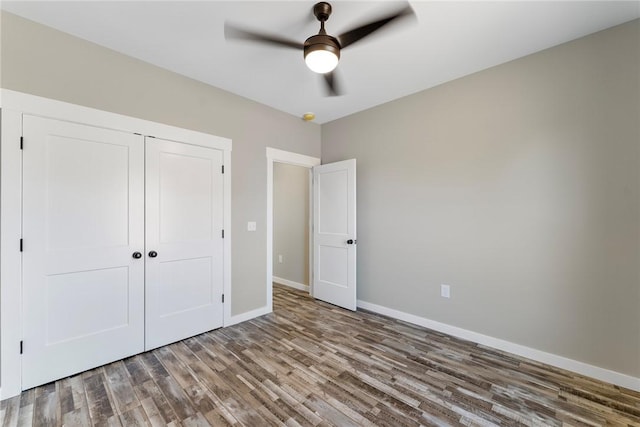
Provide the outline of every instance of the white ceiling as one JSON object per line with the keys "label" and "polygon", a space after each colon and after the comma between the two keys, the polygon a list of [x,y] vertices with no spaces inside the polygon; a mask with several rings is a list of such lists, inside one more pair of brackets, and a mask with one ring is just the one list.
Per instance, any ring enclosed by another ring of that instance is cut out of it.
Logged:
{"label": "white ceiling", "polygon": [[[262,31],[280,34],[302,42],[320,28],[311,11],[314,1],[292,1],[41,1],[1,1],[2,9],[159,66],[298,116],[308,111],[316,113],[316,122],[324,123],[430,87],[640,17],[640,1],[466,1],[411,1],[417,20],[382,31],[344,50],[337,72],[346,94],[338,97],[325,97],[319,76],[306,69],[301,52],[282,48],[225,40],[223,27],[226,20]],[[399,6],[393,2],[349,1],[333,1],[333,14],[327,24],[327,32],[335,35]]]}

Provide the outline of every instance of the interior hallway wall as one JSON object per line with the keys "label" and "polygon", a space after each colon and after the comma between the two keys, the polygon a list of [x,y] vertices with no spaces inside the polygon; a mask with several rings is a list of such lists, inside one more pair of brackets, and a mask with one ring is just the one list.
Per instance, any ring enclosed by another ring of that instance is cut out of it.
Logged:
{"label": "interior hallway wall", "polygon": [[[274,162],[273,205],[273,276],[309,286],[309,169],[305,167]],[[282,254],[282,264],[278,259]]]}

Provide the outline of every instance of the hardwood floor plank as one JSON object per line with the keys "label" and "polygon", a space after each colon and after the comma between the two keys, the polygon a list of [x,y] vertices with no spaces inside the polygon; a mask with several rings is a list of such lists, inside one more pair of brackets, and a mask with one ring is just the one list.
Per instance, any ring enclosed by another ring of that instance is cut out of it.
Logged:
{"label": "hardwood floor plank", "polygon": [[141,405],[140,404],[135,392],[128,373],[122,360],[105,366],[106,383],[113,397],[115,409],[118,414],[123,414]]}
{"label": "hardwood floor plank", "polygon": [[209,422],[207,420],[202,414],[198,412],[194,415],[184,420],[183,419],[182,425],[185,427],[206,427],[210,426]]}
{"label": "hardwood floor plank", "polygon": [[168,423],[161,414],[158,408],[151,397],[149,397],[141,400],[141,406],[145,413],[147,419],[150,425],[154,427],[167,425]]}
{"label": "hardwood floor plank", "polygon": [[234,391],[227,381],[211,368],[201,361],[195,361],[189,365],[196,375],[206,384],[208,389],[220,400],[224,400],[234,395]]}
{"label": "hardwood floor plank", "polygon": [[119,415],[118,416],[117,414],[112,416],[98,422],[92,420],[92,424],[95,426],[100,427],[127,427],[122,425]]}
{"label": "hardwood floor plank", "polygon": [[185,363],[179,360],[175,355],[172,350],[173,345],[154,350],[154,353],[159,361],[164,367],[171,377],[173,377],[178,384],[183,388],[190,386],[195,380]]}
{"label": "hardwood floor plank", "polygon": [[36,397],[32,410],[33,410],[33,426],[36,427],[55,426],[59,424],[59,420],[60,418],[58,408],[58,393],[56,392],[54,386],[53,391],[43,393]]}
{"label": "hardwood floor plank", "polygon": [[265,409],[261,413],[264,418],[265,416],[264,411],[271,412],[273,420],[280,424],[285,424],[291,417],[291,412],[289,407],[281,402],[280,402],[278,398],[272,398],[272,392],[266,388],[261,387],[254,389],[251,393],[252,397],[261,404],[259,406]]}
{"label": "hardwood floor plank", "polygon": [[17,425],[19,427],[27,426],[31,427],[33,424],[33,413],[34,407],[33,403],[25,406],[21,405]]}
{"label": "hardwood floor plank", "polygon": [[313,394],[302,404],[314,412],[321,418],[328,421],[333,425],[347,427],[356,427],[358,426],[357,422],[335,408],[326,401]]}
{"label": "hardwood floor plank", "polygon": [[149,426],[150,424],[143,409],[139,406],[136,406],[122,413],[120,417],[123,426],[130,427],[138,427]]}
{"label": "hardwood floor plank", "polygon": [[238,422],[232,417],[230,417],[222,412],[219,407],[205,414],[205,418],[211,426],[227,427],[230,426],[238,425]]}
{"label": "hardwood floor plank", "polygon": [[394,427],[415,427],[420,426],[420,423],[415,420],[396,413],[386,406],[378,406],[371,412],[365,415],[370,422],[377,426]]}
{"label": "hardwood floor plank", "polygon": [[160,378],[169,376],[169,374],[164,367],[157,358],[153,351],[149,351],[138,356],[142,362],[146,370],[152,378]]}
{"label": "hardwood floor plank", "polygon": [[84,386],[86,391],[87,403],[89,412],[92,422],[97,425],[102,424],[110,425],[114,421],[111,421],[115,414],[107,393],[104,374],[99,370],[91,375],[84,378]]}
{"label": "hardwood floor plank", "polygon": [[174,421],[178,421],[178,417],[157,385],[152,379],[150,379],[144,383],[135,387],[135,390],[138,397],[149,420],[155,422],[155,420],[164,424],[168,424]]}
{"label": "hardwood floor plank", "polygon": [[14,397],[0,402],[0,421],[2,422],[1,426],[12,427],[17,425],[20,413],[21,405],[20,406],[21,396],[16,396]]}
{"label": "hardwood floor plank", "polygon": [[238,400],[232,397],[229,397],[223,402],[225,406],[242,425],[249,426],[255,426],[270,425],[257,411],[257,407],[251,407],[246,401]]}
{"label": "hardwood floor plank", "polygon": [[62,415],[62,423],[64,426],[75,427],[79,427],[91,425],[91,420],[88,408],[88,406],[84,405]]}
{"label": "hardwood floor plank", "polygon": [[166,401],[178,417],[178,421],[181,421],[195,414],[196,413],[183,389],[181,388],[179,384],[174,378],[169,376],[165,377],[157,378],[156,382],[160,390],[166,399]]}
{"label": "hardwood floor plank", "polygon": [[207,413],[215,409],[217,405],[214,402],[214,398],[217,402],[218,399],[213,397],[210,393],[206,388],[200,384],[193,384],[185,389],[187,395],[191,401],[195,410],[203,414]]}
{"label": "hardwood floor plank", "polygon": [[144,365],[140,356],[135,356],[130,358],[125,359],[123,362],[131,378],[132,384],[141,384],[151,379],[151,377],[147,371]]}
{"label": "hardwood floor plank", "polygon": [[73,392],[70,386],[61,381],[59,389],[59,396],[61,415],[75,410],[75,406],[73,398]]}
{"label": "hardwood floor plank", "polygon": [[22,408],[28,406],[33,405],[35,400],[35,389],[31,389],[22,393],[19,398],[19,407]]}

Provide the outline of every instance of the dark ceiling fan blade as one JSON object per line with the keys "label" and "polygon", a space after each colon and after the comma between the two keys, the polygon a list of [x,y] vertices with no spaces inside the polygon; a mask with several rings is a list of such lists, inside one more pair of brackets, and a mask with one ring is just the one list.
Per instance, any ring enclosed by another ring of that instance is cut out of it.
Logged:
{"label": "dark ceiling fan blade", "polygon": [[411,16],[416,16],[411,6],[407,3],[405,7],[391,14],[384,16],[377,20],[357,27],[343,33],[337,37],[342,48],[344,48],[360,40],[378,30],[384,26],[399,18]]}
{"label": "dark ceiling fan blade", "polygon": [[323,75],[325,86],[327,96],[339,96],[343,94],[343,92],[339,83],[339,79],[335,70]]}
{"label": "dark ceiling fan blade", "polygon": [[225,22],[224,29],[225,39],[247,40],[273,45],[288,47],[302,50],[304,46],[303,43],[277,36],[257,32],[241,28],[229,23]]}

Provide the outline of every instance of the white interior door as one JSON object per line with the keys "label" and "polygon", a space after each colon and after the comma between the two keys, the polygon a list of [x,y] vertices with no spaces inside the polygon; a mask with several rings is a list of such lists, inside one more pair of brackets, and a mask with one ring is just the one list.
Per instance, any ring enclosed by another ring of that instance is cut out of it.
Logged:
{"label": "white interior door", "polygon": [[144,146],[142,137],[122,132],[31,116],[24,116],[23,127],[24,145],[23,160],[23,326],[22,388],[26,389],[144,351],[144,258],[133,258],[133,252],[143,252],[144,236]]}
{"label": "white interior door", "polygon": [[314,181],[314,266],[313,297],[352,310],[356,310],[356,159],[338,162],[313,167]]}
{"label": "white interior door", "polygon": [[220,327],[223,323],[223,306],[222,302],[223,284],[223,151],[158,139],[149,138],[146,143],[146,325],[145,346],[148,350]]}

